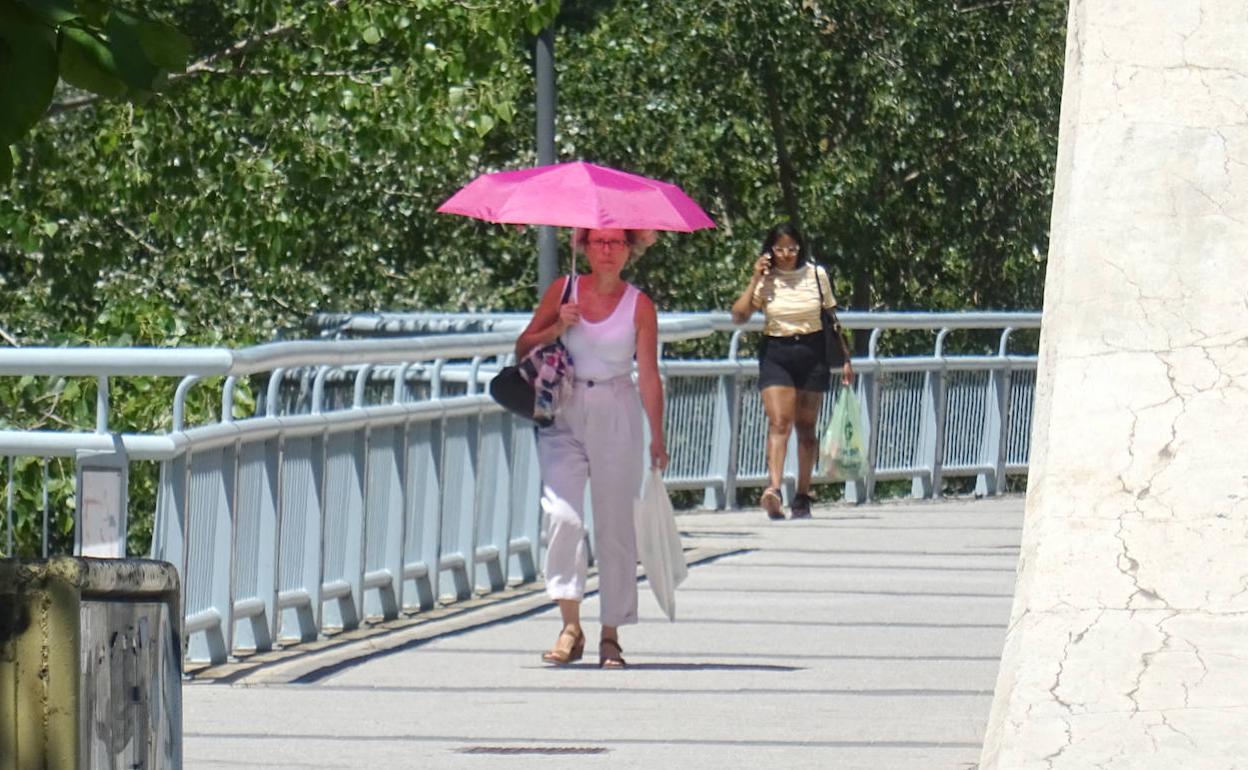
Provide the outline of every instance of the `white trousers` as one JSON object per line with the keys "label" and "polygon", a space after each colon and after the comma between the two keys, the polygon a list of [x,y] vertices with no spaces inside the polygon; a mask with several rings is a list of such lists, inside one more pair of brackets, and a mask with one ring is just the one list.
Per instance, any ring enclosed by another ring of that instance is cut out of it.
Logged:
{"label": "white trousers", "polygon": [[600,620],[603,625],[616,626],[637,623],[637,551],[633,518],[634,501],[640,493],[644,464],[642,410],[638,390],[627,375],[606,381],[576,383],[568,403],[563,404],[553,425],[538,431],[538,453],[543,483],[542,507],[546,518],[547,545],[545,575],[547,593],[554,600],[581,600],[584,596],[588,557],[584,516],[585,489],[588,481],[592,504],[596,563],[599,575]]}

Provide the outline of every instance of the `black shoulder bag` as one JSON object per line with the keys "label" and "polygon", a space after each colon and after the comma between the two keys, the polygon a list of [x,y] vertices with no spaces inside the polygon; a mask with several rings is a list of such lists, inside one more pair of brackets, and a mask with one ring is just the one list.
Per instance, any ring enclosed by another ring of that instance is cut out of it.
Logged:
{"label": "black shoulder bag", "polygon": [[[814,264],[816,283],[820,299],[820,315],[825,345],[825,358],[830,369],[843,367],[845,363],[851,356],[848,346],[842,334],[842,328],[835,311],[835,307],[825,307],[823,291],[819,273],[822,268],[819,264]],[[823,273],[827,275],[826,268]]]}
{"label": "black shoulder bag", "polygon": [[[490,395],[496,403],[516,415],[533,420],[536,400],[536,388],[520,368],[535,354],[532,350],[525,360],[505,367],[491,379],[488,389]],[[569,300],[575,275],[570,275],[560,299],[560,307]],[[559,338],[535,351],[538,355],[542,355],[551,347],[563,348],[563,343]]]}

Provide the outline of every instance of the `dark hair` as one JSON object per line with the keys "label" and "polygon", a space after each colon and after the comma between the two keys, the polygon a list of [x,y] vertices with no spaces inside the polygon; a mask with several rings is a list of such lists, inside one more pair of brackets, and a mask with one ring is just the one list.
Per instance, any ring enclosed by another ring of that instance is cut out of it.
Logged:
{"label": "dark hair", "polygon": [[783,222],[772,227],[767,233],[763,241],[761,253],[770,255],[774,246],[781,236],[788,236],[796,242],[799,248],[796,266],[801,267],[806,264],[807,252],[804,240],[795,226],[790,222]]}

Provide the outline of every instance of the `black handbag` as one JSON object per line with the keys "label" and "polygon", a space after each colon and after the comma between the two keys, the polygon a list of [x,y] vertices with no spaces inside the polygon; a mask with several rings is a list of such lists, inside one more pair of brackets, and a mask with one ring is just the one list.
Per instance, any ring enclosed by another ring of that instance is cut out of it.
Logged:
{"label": "black handbag", "polygon": [[[820,265],[815,265],[815,271],[816,283],[820,298],[820,315],[825,346],[825,359],[830,369],[843,367],[851,355],[846,342],[842,334],[842,328],[834,307],[825,307],[822,289],[822,283],[819,278]],[[828,275],[825,268],[824,274]]]}
{"label": "black handbag", "polygon": [[511,365],[505,367],[491,379],[488,388],[489,394],[494,401],[510,412],[529,419],[533,419],[535,399],[535,387],[523,378],[518,366]]}
{"label": "black handbag", "polygon": [[[521,370],[521,363],[504,367],[491,380],[488,387],[489,394],[493,400],[505,409],[517,415],[534,421],[536,390],[533,384],[526,378]],[[569,276],[561,298],[560,307],[568,301],[575,276]],[[553,346],[562,346],[561,340],[557,339],[541,349]]]}

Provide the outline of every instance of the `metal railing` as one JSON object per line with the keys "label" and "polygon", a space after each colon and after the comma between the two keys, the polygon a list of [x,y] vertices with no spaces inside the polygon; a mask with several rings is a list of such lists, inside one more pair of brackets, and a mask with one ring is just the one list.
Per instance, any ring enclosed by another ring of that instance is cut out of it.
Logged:
{"label": "metal railing", "polygon": [[[333,629],[352,629],[368,617],[389,618],[537,578],[541,529],[534,432],[500,409],[480,389],[511,351],[515,328],[505,332],[357,340],[276,343],[242,350],[0,349],[0,375],[97,378],[96,432],[0,431],[0,458],[7,458],[5,554],[13,553],[14,458],[41,458],[46,512],[48,458],[122,450],[127,462],[159,462],[160,471],[151,554],[180,565],[190,659],[222,662],[234,651],[267,649],[283,641],[308,640]],[[914,495],[938,495],[949,476],[975,476],[979,494],[996,494],[1010,473],[1025,473],[1035,357],[1008,354],[1010,330],[1039,326],[1039,314],[844,314],[846,327],[872,330],[867,357],[855,360],[864,415],[870,428],[870,469],[864,478],[845,483],[849,500],[871,499],[877,480],[909,479]],[[737,357],[742,331],[722,313],[664,317],[659,328],[664,344],[730,332],[727,357],[707,360],[664,359],[660,365],[667,386],[668,487],[703,490],[708,505],[734,507],[738,488],[765,484],[765,418],[754,389],[757,362]],[[109,380],[139,376],[181,377],[166,433],[118,435],[109,431]],[[889,329],[931,329],[937,336],[931,355],[885,358],[876,355],[880,334]],[[220,419],[198,427],[186,425],[186,398],[209,377],[223,377]],[[997,355],[949,356],[942,347],[950,330],[1002,328]],[[233,404],[239,380],[247,377],[262,394],[255,415],[235,419]],[[796,454],[789,451],[791,484]],[[455,317],[429,315],[441,324]]]}
{"label": "metal railing", "polygon": [[[1040,328],[1040,313],[980,313],[844,312],[839,315],[846,329],[868,331],[867,356],[854,361],[864,422],[870,428],[869,469],[864,478],[846,483],[846,498],[853,501],[873,500],[877,481],[910,480],[915,497],[939,495],[946,478],[975,477],[975,494],[996,494],[1005,489],[1008,474],[1026,474],[1036,356],[1009,354],[1010,337],[1017,330]],[[757,361],[737,356],[743,334],[762,331],[761,318],[738,327],[727,313],[668,313],[665,317],[707,321],[715,332],[730,334],[726,358],[710,360],[663,360],[667,402],[666,430],[672,462],[665,477],[671,489],[704,489],[704,506],[717,509],[735,506],[737,488],[764,486],[767,482],[765,450],[766,417],[756,396]],[[418,333],[508,330],[522,329],[529,315],[518,313],[378,313],[374,314],[319,314],[308,319],[308,330],[341,338],[369,338]],[[927,330],[934,334],[930,355],[883,358],[876,355],[885,332]],[[947,355],[945,346],[951,333],[969,330],[999,330],[995,355],[967,356]],[[785,480],[791,494],[797,471],[795,438],[786,455]],[[836,381],[821,410],[820,432],[824,429],[841,384]],[[829,483],[829,478],[816,472],[816,483]]]}

